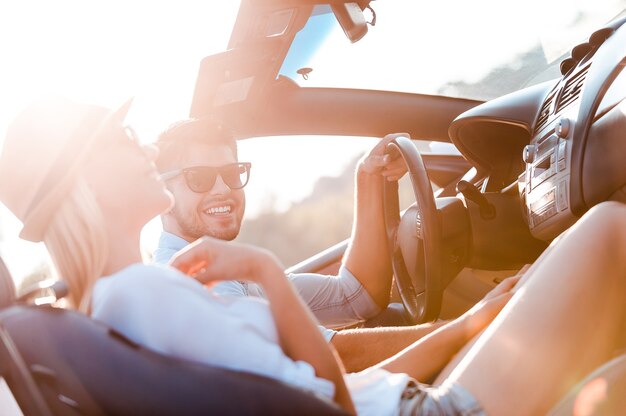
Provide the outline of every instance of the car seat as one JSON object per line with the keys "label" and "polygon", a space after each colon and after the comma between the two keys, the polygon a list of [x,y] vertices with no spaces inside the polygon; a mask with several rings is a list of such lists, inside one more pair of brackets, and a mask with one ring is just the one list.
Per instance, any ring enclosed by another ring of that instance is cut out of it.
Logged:
{"label": "car seat", "polygon": [[600,415],[617,415],[626,413],[626,354],[623,354],[604,364],[589,375],[573,389],[552,409],[549,415],[554,416],[579,415],[595,416]]}
{"label": "car seat", "polygon": [[16,304],[13,282],[6,268],[0,260],[0,375],[7,383],[24,415],[138,415],[207,414],[230,415],[288,414],[309,415],[345,415],[344,411],[334,404],[304,391],[265,377],[213,367],[164,356],[133,343],[118,333],[78,312],[47,306]]}

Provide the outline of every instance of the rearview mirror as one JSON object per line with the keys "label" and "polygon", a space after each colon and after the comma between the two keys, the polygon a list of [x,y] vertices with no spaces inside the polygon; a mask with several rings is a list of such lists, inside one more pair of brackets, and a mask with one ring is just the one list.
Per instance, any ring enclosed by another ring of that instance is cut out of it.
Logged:
{"label": "rearview mirror", "polygon": [[367,33],[368,29],[366,20],[362,10],[358,3],[354,2],[347,2],[349,3],[333,4],[332,3],[331,8],[339,23],[349,40],[353,43],[357,42],[359,40]]}

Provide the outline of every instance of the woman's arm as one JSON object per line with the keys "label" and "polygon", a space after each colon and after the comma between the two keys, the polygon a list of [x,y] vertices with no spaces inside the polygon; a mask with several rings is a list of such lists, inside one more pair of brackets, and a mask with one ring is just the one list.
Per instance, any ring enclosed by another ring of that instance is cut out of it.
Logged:
{"label": "woman's arm", "polygon": [[292,285],[284,275],[282,267],[274,255],[267,251],[251,246],[225,242],[206,237],[189,245],[174,257],[171,264],[178,269],[205,284],[221,280],[247,279],[261,285],[266,293],[279,336],[281,346],[286,355],[296,361],[305,361],[314,367],[317,376],[333,382],[335,386],[335,401],[350,413],[356,413],[343,378],[343,372],[335,353],[329,346],[318,329],[311,313],[296,293]]}
{"label": "woman's arm", "polygon": [[326,341],[317,327],[315,318],[295,291],[292,284],[285,278],[282,268],[272,256],[266,256],[260,260],[266,265],[258,270],[267,270],[259,282],[262,286],[270,302],[270,306],[279,334],[282,347],[286,355],[295,360],[306,361],[314,367],[318,376],[332,381],[335,385],[335,401],[351,413],[356,413],[343,378],[343,369],[333,348]]}

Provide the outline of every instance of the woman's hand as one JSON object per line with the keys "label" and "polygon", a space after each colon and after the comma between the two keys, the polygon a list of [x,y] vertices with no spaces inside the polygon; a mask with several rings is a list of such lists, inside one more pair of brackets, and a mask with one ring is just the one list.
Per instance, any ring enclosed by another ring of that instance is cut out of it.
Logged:
{"label": "woman's hand", "polygon": [[314,367],[317,376],[331,381],[336,386],[335,401],[350,413],[356,413],[343,378],[341,369],[335,356],[317,328],[315,319],[284,275],[283,268],[274,255],[267,251],[253,246],[223,241],[204,236],[177,253],[170,262],[173,267],[207,285],[222,280],[249,280],[262,285],[270,304],[270,307],[279,336],[280,345],[286,355],[295,361],[306,361]]}
{"label": "woman's hand", "polygon": [[468,331],[468,337],[470,338],[488,326],[512,297],[515,292],[515,287],[519,280],[522,276],[526,269],[522,269],[517,275],[505,279],[489,292],[485,295],[483,299],[462,315],[459,319],[464,324]]}
{"label": "woman's hand", "polygon": [[369,153],[362,158],[357,165],[359,171],[372,175],[381,175],[389,181],[398,181],[407,171],[406,165],[397,151],[390,154],[385,154],[388,144],[397,137],[401,136],[410,138],[409,134],[405,133],[395,133],[386,135],[375,147],[371,149]]}
{"label": "woman's hand", "polygon": [[277,271],[279,276],[284,276],[282,272],[283,268],[274,255],[267,251],[253,246],[224,241],[209,237],[202,237],[175,254],[169,264],[207,286],[222,280],[248,280],[262,285],[266,284],[270,276],[276,276]]}

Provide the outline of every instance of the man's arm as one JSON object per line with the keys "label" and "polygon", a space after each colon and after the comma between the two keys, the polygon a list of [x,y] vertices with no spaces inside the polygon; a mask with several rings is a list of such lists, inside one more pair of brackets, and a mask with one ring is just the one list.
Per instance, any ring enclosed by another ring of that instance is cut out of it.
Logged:
{"label": "man's arm", "polygon": [[344,259],[344,264],[347,268],[360,282],[380,308],[385,308],[389,301],[392,274],[391,261],[387,247],[387,237],[385,227],[383,205],[383,185],[385,180],[396,181],[406,173],[405,164],[401,158],[392,159],[390,155],[384,155],[386,147],[395,137],[408,135],[403,133],[387,135],[363,158],[359,162],[357,167],[355,185],[355,212],[351,240]]}
{"label": "man's arm", "polygon": [[331,341],[342,361],[347,373],[363,370],[391,357],[423,337],[447,323],[449,321],[439,321],[439,322],[423,324],[414,326],[350,329],[337,332],[333,337]]}
{"label": "man's arm", "polygon": [[357,278],[352,275],[348,269],[342,266],[337,275],[324,275],[313,273],[298,273],[290,274],[289,278],[302,298],[322,325],[331,328],[342,328],[372,318],[379,314],[381,310]]}

